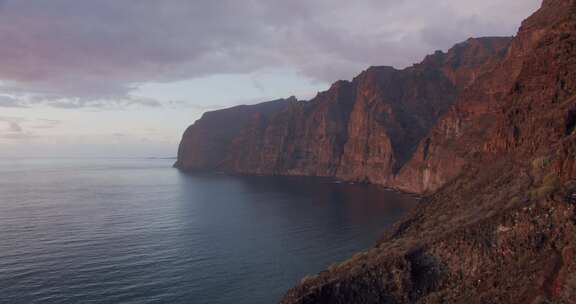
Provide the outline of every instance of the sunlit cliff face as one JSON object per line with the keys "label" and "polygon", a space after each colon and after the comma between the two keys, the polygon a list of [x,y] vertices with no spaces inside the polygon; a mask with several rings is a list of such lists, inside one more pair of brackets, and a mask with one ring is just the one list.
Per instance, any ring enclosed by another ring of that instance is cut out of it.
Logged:
{"label": "sunlit cliff face", "polygon": [[522,18],[537,8],[540,0],[528,0],[505,3],[496,0],[478,1],[449,0],[432,2],[424,0],[386,1],[367,0],[353,1],[297,1],[265,0],[242,1],[128,0],[77,1],[71,0],[38,1],[28,0],[0,0],[0,120],[0,141],[4,147],[0,156],[90,155],[173,156],[182,130],[205,111],[243,103],[252,103],[295,95],[301,99],[310,98],[337,79],[348,79],[370,65],[408,66],[434,49],[444,49],[471,36],[513,34]]}

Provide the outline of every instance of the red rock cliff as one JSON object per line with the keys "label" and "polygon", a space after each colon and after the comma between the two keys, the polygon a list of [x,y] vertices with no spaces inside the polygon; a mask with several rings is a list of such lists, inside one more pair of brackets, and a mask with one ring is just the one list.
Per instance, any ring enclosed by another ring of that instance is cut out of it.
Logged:
{"label": "red rock cliff", "polygon": [[504,59],[500,62],[491,62],[483,67],[483,71],[473,85],[464,90],[457,102],[421,142],[415,155],[395,179],[395,185],[402,189],[413,192],[432,192],[460,174],[465,166],[471,162],[480,161],[476,156],[487,154],[491,157],[499,157],[506,153],[523,151],[525,155],[533,155],[538,153],[561,140],[562,133],[558,132],[570,117],[571,103],[561,103],[571,92],[572,81],[570,76],[574,59],[571,47],[573,33],[570,21],[571,1],[544,1],[542,9],[537,12],[523,23]]}
{"label": "red rock cliff", "polygon": [[466,41],[455,46],[446,53],[438,52],[425,58],[423,62],[400,71],[391,67],[372,67],[362,73],[351,81],[337,81],[328,91],[320,93],[310,101],[284,103],[265,113],[256,110],[259,106],[241,107],[207,114],[187,130],[182,141],[176,166],[183,169],[215,170],[247,174],[327,176],[340,178],[345,180],[394,185],[394,177],[415,152],[419,143],[464,90],[486,71],[486,65],[502,60],[512,38],[479,38]]}
{"label": "red rock cliff", "polygon": [[242,128],[249,122],[258,117],[263,117],[271,115],[279,111],[290,104],[297,102],[295,98],[282,99],[251,106],[239,106],[227,109],[210,112],[205,113],[202,117],[187,129],[184,134],[178,150],[178,157],[175,167],[188,170],[218,170],[230,150],[232,141],[239,135]]}

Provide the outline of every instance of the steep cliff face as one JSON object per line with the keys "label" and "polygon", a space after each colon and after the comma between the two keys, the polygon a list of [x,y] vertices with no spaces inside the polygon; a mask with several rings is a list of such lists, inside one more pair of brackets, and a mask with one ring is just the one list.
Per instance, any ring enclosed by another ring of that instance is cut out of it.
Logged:
{"label": "steep cliff face", "polygon": [[285,296],[284,303],[576,303],[576,174],[574,162],[576,148],[576,0],[546,0],[539,11],[524,22],[503,61],[491,64],[459,97],[456,103],[421,142],[416,153],[397,178],[408,188],[424,190],[442,187],[422,202],[420,206],[385,235],[377,246],[316,276],[309,277]]}
{"label": "steep cliff face", "polygon": [[[479,78],[459,96],[458,101],[439,122],[420,144],[415,155],[395,179],[395,186],[405,190],[415,192],[432,192],[459,174],[467,163],[477,155],[486,152],[496,156],[512,151],[524,151],[526,155],[532,155],[560,141],[558,130],[562,128],[562,124],[569,124],[563,116],[570,111],[571,103],[561,103],[570,93],[570,80],[566,78],[570,73],[574,60],[570,43],[573,33],[567,20],[571,17],[562,9],[568,9],[568,4],[564,2],[544,1],[543,8],[523,23],[504,60],[487,64]],[[554,22],[562,23],[564,27],[554,27]]]}
{"label": "steep cliff face", "polygon": [[184,134],[178,150],[178,157],[175,167],[188,170],[217,170],[230,150],[230,146],[233,140],[237,137],[244,126],[251,121],[272,115],[291,104],[298,103],[294,97],[287,99],[281,99],[252,106],[239,106],[227,109],[210,112],[205,113],[202,117],[186,130]]}
{"label": "steep cliff face", "polygon": [[[457,45],[446,53],[438,52],[429,56],[421,63],[403,70],[398,70],[391,67],[371,67],[351,81],[338,81],[327,91],[306,102],[292,102],[277,111],[258,115],[239,114],[238,110],[212,113],[208,113],[185,133],[176,166],[185,169],[207,169],[247,174],[302,175],[337,177],[345,180],[394,185],[394,177],[415,152],[418,144],[442,115],[453,105],[459,95],[483,73],[487,64],[501,61],[512,38],[474,38]],[[225,114],[229,116],[226,120],[220,117]],[[218,130],[219,124],[224,129]]]}
{"label": "steep cliff face", "polygon": [[[321,93],[311,101],[294,104],[269,119],[250,124],[234,142],[234,149],[229,153],[224,170],[238,173],[263,174],[330,176],[334,174],[344,142],[347,136],[346,129],[353,100],[355,89],[350,82],[340,81],[333,85],[328,91]],[[246,147],[250,147],[250,152],[246,151]]]}

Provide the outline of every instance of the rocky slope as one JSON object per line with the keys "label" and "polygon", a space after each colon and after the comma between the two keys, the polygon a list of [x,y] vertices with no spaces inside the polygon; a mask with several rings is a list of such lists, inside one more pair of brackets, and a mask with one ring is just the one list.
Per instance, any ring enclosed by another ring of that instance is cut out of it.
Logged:
{"label": "rocky slope", "polygon": [[576,303],[576,68],[576,0],[544,0],[541,9],[524,21],[516,37],[472,39],[456,46],[446,53],[438,52],[404,71],[386,67],[372,67],[351,81],[341,81],[308,102],[292,100],[209,113],[186,131],[181,146],[177,166],[183,169],[221,170],[235,173],[332,176],[347,180],[372,182],[430,195],[411,214],[389,231],[375,247],[319,274],[307,277],[284,297],[284,304],[309,303]]}
{"label": "rocky slope", "polygon": [[[396,178],[396,185],[400,188],[415,192],[425,192],[435,190],[460,173],[462,168],[474,154],[488,152],[498,155],[512,151],[522,150],[526,156],[535,154],[560,140],[557,130],[565,120],[562,116],[567,109],[560,109],[559,113],[549,111],[558,106],[561,100],[571,94],[566,79],[571,72],[568,68],[573,61],[569,39],[573,33],[570,28],[550,29],[554,24],[568,18],[562,10],[569,6],[563,1],[544,1],[542,9],[525,21],[506,56],[505,60],[498,64],[489,64],[476,82],[462,93],[457,102],[420,144],[415,155]],[[562,35],[558,41],[551,35]],[[529,148],[523,146],[529,144]]]}
{"label": "rocky slope", "polygon": [[328,91],[320,93],[312,100],[305,102],[276,102],[273,110],[264,113],[258,109],[269,104],[235,108],[208,113],[186,131],[183,137],[176,166],[186,170],[213,170],[247,174],[328,176],[351,181],[367,182],[394,186],[397,174],[416,151],[418,144],[467,87],[492,64],[502,61],[512,38],[494,38],[471,39],[455,46],[446,53],[438,52],[425,58],[423,62],[403,70],[398,70],[391,67],[372,67],[362,73],[351,81],[337,81]]}
{"label": "rocky slope", "polygon": [[414,155],[395,178],[396,182],[406,188],[421,191],[439,189],[423,201],[419,207],[387,233],[375,247],[321,273],[307,278],[289,292],[283,300],[284,304],[303,303],[576,303],[576,147],[576,0],[544,0],[541,9],[524,22],[503,60],[487,64],[468,87],[460,94],[456,102],[421,141]]}

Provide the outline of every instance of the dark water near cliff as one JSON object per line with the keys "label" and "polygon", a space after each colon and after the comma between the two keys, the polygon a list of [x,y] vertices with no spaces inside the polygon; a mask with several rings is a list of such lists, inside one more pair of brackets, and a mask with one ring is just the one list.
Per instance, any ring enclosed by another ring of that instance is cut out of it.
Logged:
{"label": "dark water near cliff", "polygon": [[284,292],[306,274],[315,273],[335,262],[351,256],[355,251],[371,246],[384,229],[403,213],[401,206],[412,202],[410,198],[370,186],[338,184],[325,180],[297,178],[233,177],[218,175],[185,175],[170,167],[172,160],[1,160],[0,165],[0,303],[188,303],[199,304],[240,303],[253,304],[277,302]]}

